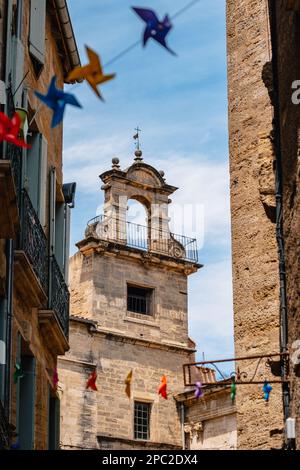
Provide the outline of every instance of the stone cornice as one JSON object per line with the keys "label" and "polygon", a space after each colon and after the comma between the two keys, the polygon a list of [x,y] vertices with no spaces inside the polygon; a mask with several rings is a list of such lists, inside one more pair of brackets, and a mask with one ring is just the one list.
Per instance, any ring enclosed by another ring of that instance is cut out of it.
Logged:
{"label": "stone cornice", "polygon": [[128,258],[135,262],[139,262],[146,265],[165,267],[171,270],[182,272],[187,276],[198,271],[198,270],[204,266],[198,263],[193,263],[182,259],[178,259],[161,253],[145,251],[119,243],[106,240],[101,240],[91,236],[80,241],[76,245],[80,251],[84,256],[88,256],[93,253],[104,255],[117,256],[128,260]]}
{"label": "stone cornice", "polygon": [[70,318],[70,323],[75,322],[85,324],[90,324],[89,332],[103,336],[107,339],[114,341],[128,343],[154,349],[158,349],[175,352],[185,355],[189,355],[195,353],[196,351],[195,349],[175,343],[154,341],[150,339],[142,338],[137,338],[133,336],[127,335],[120,331],[102,328],[93,324],[80,317],[72,316]]}

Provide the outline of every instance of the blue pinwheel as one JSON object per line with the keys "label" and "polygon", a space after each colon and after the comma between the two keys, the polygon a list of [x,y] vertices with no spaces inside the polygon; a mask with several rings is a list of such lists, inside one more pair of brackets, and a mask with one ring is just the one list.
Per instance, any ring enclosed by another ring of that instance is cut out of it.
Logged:
{"label": "blue pinwheel", "polygon": [[142,8],[132,7],[132,8],[142,20],[146,23],[146,27],[144,32],[143,41],[143,45],[145,46],[148,40],[151,38],[155,40],[159,43],[172,54],[176,56],[176,53],[170,49],[166,43],[166,37],[173,26],[168,15],[166,14],[163,21],[159,21],[158,17],[154,11],[150,9],[146,9]]}
{"label": "blue pinwheel", "polygon": [[263,390],[264,396],[265,401],[267,402],[269,401],[269,397],[272,390],[272,387],[266,380],[263,386]]}
{"label": "blue pinwheel", "polygon": [[80,108],[82,108],[81,105],[73,94],[67,93],[60,89],[56,88],[56,76],[53,76],[46,95],[43,95],[35,90],[35,95],[45,104],[51,109],[53,110],[53,116],[51,124],[52,128],[56,127],[63,119],[65,108],[67,104]]}

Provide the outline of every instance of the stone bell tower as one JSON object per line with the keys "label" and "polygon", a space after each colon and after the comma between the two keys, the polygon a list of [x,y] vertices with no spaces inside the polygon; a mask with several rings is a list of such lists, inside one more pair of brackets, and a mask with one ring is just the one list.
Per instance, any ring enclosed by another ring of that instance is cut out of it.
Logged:
{"label": "stone bell tower", "polygon": [[[59,374],[62,410],[61,437],[62,447],[66,449],[182,449],[181,415],[172,396],[184,390],[182,365],[194,359],[195,345],[188,337],[187,278],[201,267],[198,263],[196,241],[185,236],[172,234],[169,229],[168,206],[171,202],[169,197],[177,188],[166,183],[163,173],[143,161],[142,152],[137,149],[134,162],[127,170],[121,170],[118,159],[113,159],[112,169],[100,175],[105,196],[104,213],[88,223],[84,239],[77,244],[78,251],[70,260],[71,319],[70,332],[70,351],[60,362]],[[144,227],[130,222],[126,219],[128,202],[133,199],[141,203],[147,211],[147,222]],[[163,399],[157,392],[163,375],[167,377],[168,400]],[[96,370],[98,392],[86,388],[87,379]],[[130,398],[126,395],[124,381],[131,370],[132,377]]]}

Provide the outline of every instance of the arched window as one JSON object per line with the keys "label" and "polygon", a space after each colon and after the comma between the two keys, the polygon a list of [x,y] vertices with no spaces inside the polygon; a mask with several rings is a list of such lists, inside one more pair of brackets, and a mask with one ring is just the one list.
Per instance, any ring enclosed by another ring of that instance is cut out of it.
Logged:
{"label": "arched window", "polygon": [[135,199],[129,199],[127,207],[126,226],[127,241],[127,245],[141,249],[148,250],[149,228],[149,218],[147,209],[145,205]]}

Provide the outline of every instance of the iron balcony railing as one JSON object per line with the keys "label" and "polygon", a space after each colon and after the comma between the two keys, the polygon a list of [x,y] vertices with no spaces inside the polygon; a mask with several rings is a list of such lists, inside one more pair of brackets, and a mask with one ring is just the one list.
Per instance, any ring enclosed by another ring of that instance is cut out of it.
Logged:
{"label": "iron balcony railing", "polygon": [[141,225],[111,217],[111,218],[101,215],[90,220],[86,232],[86,236],[92,235],[97,238],[124,244],[127,246],[136,248],[145,251],[154,252],[190,262],[197,263],[198,259],[197,243],[195,239],[180,235],[175,234],[168,231]]}
{"label": "iron balcony railing", "polygon": [[0,401],[0,450],[9,448],[10,435],[9,434],[9,427],[8,423],[6,419],[4,409],[1,400]]}
{"label": "iron balcony railing", "polygon": [[[0,158],[10,161],[12,169],[17,197],[17,202],[20,206],[20,194],[22,171],[22,154],[23,156],[22,148],[6,142],[1,142],[0,147]],[[7,113],[10,119],[12,118],[15,112],[15,108],[14,103],[11,87],[9,87],[7,91]],[[4,111],[3,107],[1,107],[0,111]]]}
{"label": "iron balcony railing", "polygon": [[45,293],[48,294],[48,246],[47,239],[38,217],[32,204],[30,198],[25,189],[23,189],[22,194],[21,228],[21,232],[20,249],[24,251]]}
{"label": "iron balcony railing", "polygon": [[50,270],[51,274],[50,281],[50,292],[49,299],[50,307],[55,313],[60,324],[67,339],[69,338],[69,291],[60,268],[54,256],[50,257]]}

